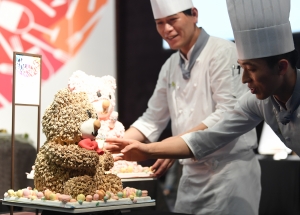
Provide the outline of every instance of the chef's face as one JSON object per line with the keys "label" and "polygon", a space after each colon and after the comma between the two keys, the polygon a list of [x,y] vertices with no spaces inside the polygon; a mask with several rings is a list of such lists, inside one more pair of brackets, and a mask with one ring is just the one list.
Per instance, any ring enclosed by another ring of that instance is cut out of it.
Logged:
{"label": "chef's face", "polygon": [[195,33],[195,30],[198,17],[198,12],[196,8],[191,8],[192,15],[187,15],[182,12],[163,18],[155,20],[156,24],[156,27],[158,32],[165,41],[169,44],[170,48],[175,50],[179,50],[179,49],[185,53],[192,47],[193,43],[192,39]]}
{"label": "chef's face", "polygon": [[270,68],[266,61],[262,59],[251,59],[249,60],[238,60],[238,62],[244,70],[242,80],[243,83],[247,83],[250,89],[252,94],[255,94],[258,99],[262,100],[267,98],[272,95],[277,95],[277,94],[282,83],[282,79],[280,71],[278,64]]}

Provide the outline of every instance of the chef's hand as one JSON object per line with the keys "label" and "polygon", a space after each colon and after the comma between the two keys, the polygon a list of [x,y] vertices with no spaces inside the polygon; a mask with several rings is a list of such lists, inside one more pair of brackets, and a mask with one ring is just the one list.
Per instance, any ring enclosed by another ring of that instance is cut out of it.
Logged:
{"label": "chef's hand", "polygon": [[117,154],[128,145],[127,143],[123,143],[119,141],[120,142],[114,142],[111,140],[115,139],[119,139],[117,138],[109,138],[107,139],[106,139],[103,149],[107,150],[108,151],[112,154]]}
{"label": "chef's hand", "polygon": [[123,154],[122,155],[115,157],[115,161],[118,160],[137,161],[141,161],[149,159],[150,157],[149,149],[148,144],[145,144],[135,140],[130,139],[112,138],[108,138],[107,137],[106,142],[115,146],[117,146],[114,148],[118,148],[122,150],[119,152]]}
{"label": "chef's hand", "polygon": [[151,167],[152,171],[153,171],[155,176],[158,177],[160,177],[165,174],[168,169],[172,166],[175,161],[175,159],[157,159],[157,160]]}

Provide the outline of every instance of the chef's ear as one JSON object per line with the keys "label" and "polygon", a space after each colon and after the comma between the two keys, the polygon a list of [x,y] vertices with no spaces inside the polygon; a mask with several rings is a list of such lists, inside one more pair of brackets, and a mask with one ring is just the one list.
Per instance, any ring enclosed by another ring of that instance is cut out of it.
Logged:
{"label": "chef's ear", "polygon": [[192,8],[191,11],[191,13],[193,17],[195,24],[198,22],[198,12],[197,8]]}
{"label": "chef's ear", "polygon": [[284,59],[281,59],[278,63],[279,74],[282,75],[283,75],[287,72],[289,63],[288,60]]}
{"label": "chef's ear", "polygon": [[191,13],[192,11],[192,16],[198,17],[198,12],[197,8],[192,8],[191,11],[192,9]]}

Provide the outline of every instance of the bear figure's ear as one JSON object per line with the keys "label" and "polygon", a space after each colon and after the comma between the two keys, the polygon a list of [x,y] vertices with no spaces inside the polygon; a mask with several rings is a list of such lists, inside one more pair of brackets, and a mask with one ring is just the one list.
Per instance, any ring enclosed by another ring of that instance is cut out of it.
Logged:
{"label": "bear figure's ear", "polygon": [[69,79],[68,83],[68,87],[71,91],[80,92],[84,92],[84,87],[89,83],[86,83],[88,79],[88,75],[84,72],[80,70],[78,70],[74,72],[73,73]]}
{"label": "bear figure's ear", "polygon": [[116,82],[115,78],[109,75],[107,75],[102,77],[103,81],[111,87],[111,90],[112,88],[114,92],[116,88]]}

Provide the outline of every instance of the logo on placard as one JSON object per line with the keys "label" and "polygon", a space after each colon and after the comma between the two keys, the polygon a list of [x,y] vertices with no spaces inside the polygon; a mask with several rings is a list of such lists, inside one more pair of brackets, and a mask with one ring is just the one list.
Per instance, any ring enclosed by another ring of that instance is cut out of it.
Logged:
{"label": "logo on placard", "polygon": [[16,72],[21,75],[25,77],[32,77],[38,74],[39,73],[40,63],[40,59],[38,58],[27,58],[22,56],[18,56],[17,54],[16,59]]}
{"label": "logo on placard", "polygon": [[[19,0],[6,0],[0,2],[0,82],[0,109],[12,101],[12,82],[13,60],[13,51],[22,52],[27,52],[33,54],[40,54],[43,56],[42,67],[43,69],[42,80],[46,80],[54,74],[71,58],[77,53],[101,18],[108,0],[99,0],[95,1],[89,0],[33,0],[29,1]],[[19,73],[27,77],[35,75],[35,66],[30,66],[22,59],[18,59],[17,64]],[[38,61],[31,65],[37,65]]]}

